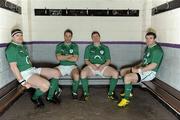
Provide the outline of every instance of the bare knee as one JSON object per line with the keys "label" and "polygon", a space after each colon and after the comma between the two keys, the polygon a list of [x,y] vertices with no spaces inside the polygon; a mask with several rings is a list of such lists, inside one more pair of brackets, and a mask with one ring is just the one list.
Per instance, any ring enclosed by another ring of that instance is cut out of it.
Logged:
{"label": "bare knee", "polygon": [[87,77],[87,73],[86,70],[82,70],[81,73],[81,78],[86,78]]}
{"label": "bare knee", "polygon": [[132,78],[131,75],[128,74],[124,76],[124,83],[127,84],[131,83],[132,82]]}
{"label": "bare knee", "polygon": [[121,71],[120,69],[120,75],[123,76],[125,75],[124,72],[123,68]]}
{"label": "bare knee", "polygon": [[55,69],[53,72],[54,77],[53,75],[53,77],[59,79],[61,75],[59,70]]}
{"label": "bare knee", "polygon": [[120,69],[120,75],[122,76],[124,76],[129,73],[127,72],[130,71],[126,69],[122,69],[121,71]]}
{"label": "bare knee", "polygon": [[78,72],[74,72],[73,75],[72,75],[74,80],[79,80],[79,72],[77,71]]}
{"label": "bare knee", "polygon": [[113,76],[112,77],[116,79],[117,79],[119,75],[118,71],[114,70],[113,72]]}
{"label": "bare knee", "polygon": [[41,83],[41,84],[40,88],[42,92],[47,92],[50,86],[50,85],[49,81],[48,81]]}

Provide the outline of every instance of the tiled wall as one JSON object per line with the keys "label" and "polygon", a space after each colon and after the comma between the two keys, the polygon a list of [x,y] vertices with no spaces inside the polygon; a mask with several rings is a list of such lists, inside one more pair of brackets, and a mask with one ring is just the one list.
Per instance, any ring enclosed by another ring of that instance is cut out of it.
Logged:
{"label": "tiled wall", "polygon": [[[176,46],[180,46],[180,8],[178,9],[174,9],[174,10],[163,13],[153,16],[152,17],[152,26],[157,32],[158,37],[157,40],[158,42],[175,44]],[[176,47],[163,47],[164,53],[165,53],[163,62],[161,66],[161,68],[158,75],[158,78],[162,80],[173,87],[180,91],[180,81],[179,77],[180,73],[180,47],[174,48]],[[153,7],[161,4],[167,2],[167,0],[156,1],[154,0],[153,3]]]}
{"label": "tiled wall", "polygon": [[0,48],[0,89],[2,87],[13,80],[14,79],[14,75],[13,77],[12,73],[9,68],[7,61],[6,61],[4,52],[5,48]]}
{"label": "tiled wall", "polygon": [[165,53],[164,59],[160,68],[159,75],[158,73],[158,78],[162,80],[173,87],[180,91],[180,82],[179,78],[180,72],[179,67],[180,69],[180,48],[175,48],[163,47],[163,49]]}
{"label": "tiled wall", "polygon": [[[1,88],[5,85],[10,82],[14,79],[14,77],[11,71],[10,72],[9,66],[6,60],[5,55],[5,46],[2,46],[2,44],[7,43],[11,41],[11,37],[10,34],[11,30],[14,26],[18,26],[21,27],[21,15],[18,14],[4,9],[0,8],[0,45],[1,43],[0,52],[0,88]],[[18,2],[11,0],[7,0],[14,3],[20,5],[20,3],[16,3]]]}

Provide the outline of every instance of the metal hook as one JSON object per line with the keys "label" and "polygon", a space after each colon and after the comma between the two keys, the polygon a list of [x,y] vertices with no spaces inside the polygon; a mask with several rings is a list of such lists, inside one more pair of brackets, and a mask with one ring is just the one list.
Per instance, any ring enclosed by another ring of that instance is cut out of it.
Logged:
{"label": "metal hook", "polygon": [[66,8],[66,16],[68,13],[68,8]]}
{"label": "metal hook", "polygon": [[169,9],[170,7],[169,2],[166,3],[167,5],[166,9]]}
{"label": "metal hook", "polygon": [[109,15],[109,8],[107,8],[107,15]]}
{"label": "metal hook", "polygon": [[128,7],[127,14],[128,16],[130,13],[129,9]]}
{"label": "metal hook", "polygon": [[158,8],[157,7],[154,9],[155,13],[159,12],[158,11]]}
{"label": "metal hook", "polygon": [[86,13],[88,16],[88,9],[87,7]]}
{"label": "metal hook", "polygon": [[47,14],[47,8],[45,6],[45,14]]}
{"label": "metal hook", "polygon": [[17,0],[17,5],[15,9],[17,9],[15,10],[19,12],[20,11],[19,7],[21,3],[21,0]]}
{"label": "metal hook", "polygon": [[9,7],[7,5],[7,2],[9,1],[5,0],[5,7]]}

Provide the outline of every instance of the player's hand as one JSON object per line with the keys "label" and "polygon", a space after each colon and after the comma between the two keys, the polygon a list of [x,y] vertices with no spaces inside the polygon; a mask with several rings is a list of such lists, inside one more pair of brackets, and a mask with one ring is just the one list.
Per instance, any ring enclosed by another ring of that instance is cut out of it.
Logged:
{"label": "player's hand", "polygon": [[137,68],[133,67],[131,69],[133,74],[134,73],[138,73],[139,72]]}
{"label": "player's hand", "polygon": [[93,68],[92,69],[96,71],[97,69],[98,71],[98,67],[95,65],[93,64],[89,65]]}
{"label": "player's hand", "polygon": [[67,55],[67,59],[69,59],[74,56],[72,55]]}
{"label": "player's hand", "polygon": [[100,65],[98,68],[98,69],[100,72],[104,69],[105,65]]}
{"label": "player's hand", "polygon": [[27,88],[25,89],[28,89],[32,87],[31,84],[30,84],[26,82],[27,83],[21,84],[21,85],[25,87]]}

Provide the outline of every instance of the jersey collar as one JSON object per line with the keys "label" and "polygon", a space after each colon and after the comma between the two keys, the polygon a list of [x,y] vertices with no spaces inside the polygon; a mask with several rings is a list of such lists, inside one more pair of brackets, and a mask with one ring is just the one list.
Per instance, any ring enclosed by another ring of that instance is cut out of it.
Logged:
{"label": "jersey collar", "polygon": [[100,46],[95,46],[95,44],[93,42],[92,45],[99,48],[101,46],[101,42],[99,45]]}
{"label": "jersey collar", "polygon": [[65,43],[64,41],[64,45],[69,46],[73,43],[72,42],[70,43]]}
{"label": "jersey collar", "polygon": [[158,44],[156,43],[150,46],[148,46],[148,48],[152,48]]}
{"label": "jersey collar", "polygon": [[23,44],[21,44],[17,43],[13,41],[10,43],[12,43],[18,46],[23,46]]}

